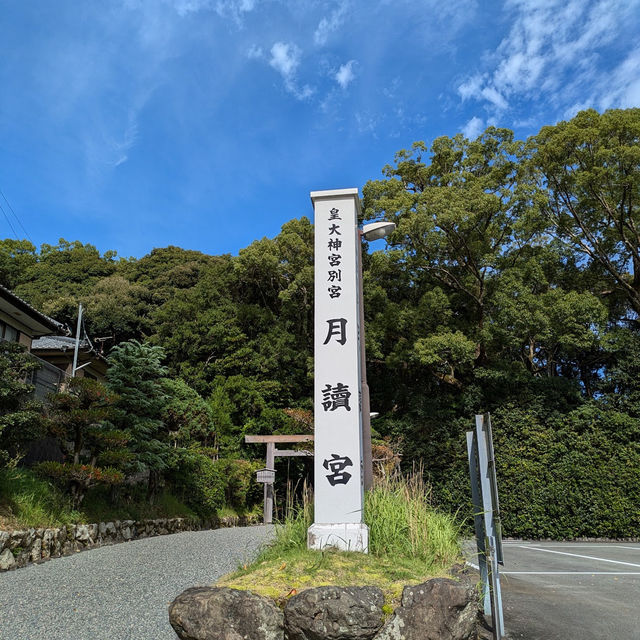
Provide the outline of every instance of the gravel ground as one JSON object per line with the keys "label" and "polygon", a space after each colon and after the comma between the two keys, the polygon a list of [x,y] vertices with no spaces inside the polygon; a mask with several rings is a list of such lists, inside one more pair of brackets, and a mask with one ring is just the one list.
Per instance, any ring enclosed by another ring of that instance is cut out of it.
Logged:
{"label": "gravel ground", "polygon": [[178,640],[168,621],[167,605],[183,590],[192,586],[210,584],[222,575],[255,556],[257,549],[271,537],[272,527],[256,526],[252,527],[181,533],[139,540],[95,549],[10,572],[0,574],[0,640]]}

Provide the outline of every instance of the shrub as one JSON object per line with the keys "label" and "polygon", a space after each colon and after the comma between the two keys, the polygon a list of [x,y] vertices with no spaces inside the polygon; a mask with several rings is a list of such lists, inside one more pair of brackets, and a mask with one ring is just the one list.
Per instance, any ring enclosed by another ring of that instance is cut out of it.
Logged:
{"label": "shrub", "polygon": [[116,469],[111,467],[100,468],[90,465],[64,463],[50,461],[37,464],[34,469],[37,473],[50,478],[71,495],[73,507],[79,507],[88,489],[96,484],[115,485],[122,483],[124,479],[124,474]]}
{"label": "shrub", "polygon": [[206,518],[215,516],[224,503],[224,480],[214,461],[210,457],[195,449],[178,449],[171,450],[168,474],[169,480],[175,488],[182,500],[201,517]]}
{"label": "shrub", "polygon": [[263,487],[255,480],[255,472],[264,466],[260,461],[255,462],[239,459],[220,459],[215,464],[224,482],[224,496],[225,504],[239,512],[249,509],[263,499]]}
{"label": "shrub", "polygon": [[[614,409],[603,402],[595,400],[565,414],[547,414],[536,408],[505,407],[495,412],[492,418],[498,487],[504,534],[511,537],[568,539],[586,536],[619,538],[636,536],[640,526],[640,475],[636,472],[640,466],[640,423],[637,419]],[[442,504],[457,510],[462,504],[465,515],[471,517],[470,491],[464,438],[460,438],[457,462],[442,473],[444,480],[438,484],[436,491]],[[469,430],[474,426],[469,419]]]}

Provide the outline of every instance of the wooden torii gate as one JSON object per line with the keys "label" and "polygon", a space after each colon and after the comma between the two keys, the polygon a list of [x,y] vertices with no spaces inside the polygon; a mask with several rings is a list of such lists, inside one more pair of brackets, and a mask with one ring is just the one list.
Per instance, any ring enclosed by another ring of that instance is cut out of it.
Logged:
{"label": "wooden torii gate", "polygon": [[[275,444],[288,444],[314,441],[314,435],[245,435],[245,443],[250,444],[267,444],[266,459],[266,469],[275,471],[275,457],[312,457],[314,452],[308,451],[300,451],[284,449],[277,449]],[[273,517],[273,482],[264,484],[264,524],[271,524]]]}

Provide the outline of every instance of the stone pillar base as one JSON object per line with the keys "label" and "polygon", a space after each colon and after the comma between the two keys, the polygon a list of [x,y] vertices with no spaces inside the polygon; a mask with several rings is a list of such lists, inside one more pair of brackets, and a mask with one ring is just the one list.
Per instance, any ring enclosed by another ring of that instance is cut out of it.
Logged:
{"label": "stone pillar base", "polygon": [[368,539],[369,533],[368,526],[363,523],[314,523],[308,530],[307,540],[309,549],[322,550],[328,547],[334,547],[340,550],[345,551],[368,552]]}

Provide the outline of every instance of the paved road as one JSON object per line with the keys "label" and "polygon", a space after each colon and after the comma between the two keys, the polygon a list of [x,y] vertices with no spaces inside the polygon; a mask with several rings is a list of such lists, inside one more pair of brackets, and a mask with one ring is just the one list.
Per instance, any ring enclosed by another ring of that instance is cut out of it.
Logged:
{"label": "paved road", "polygon": [[168,622],[167,604],[183,590],[192,586],[209,584],[254,556],[259,546],[268,540],[271,534],[271,527],[259,526],[198,532],[187,532],[151,538],[95,549],[0,575],[0,640],[178,640]]}
{"label": "paved road", "polygon": [[504,607],[505,627],[508,637],[519,640],[640,640],[640,543],[607,543],[507,542],[504,546],[504,565],[501,569],[501,579]]}

